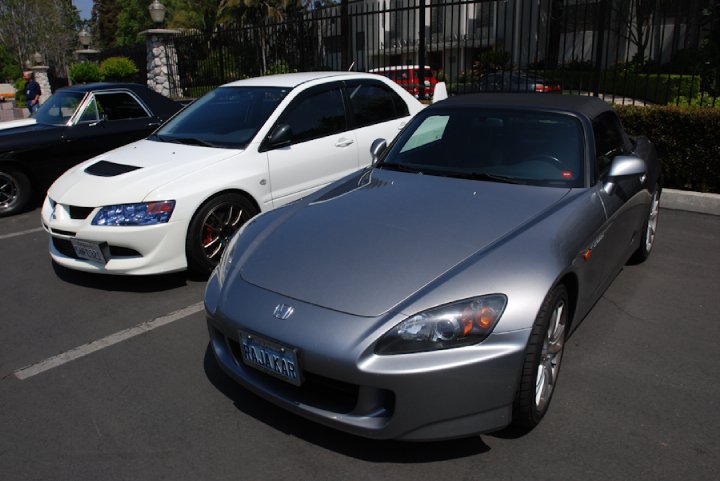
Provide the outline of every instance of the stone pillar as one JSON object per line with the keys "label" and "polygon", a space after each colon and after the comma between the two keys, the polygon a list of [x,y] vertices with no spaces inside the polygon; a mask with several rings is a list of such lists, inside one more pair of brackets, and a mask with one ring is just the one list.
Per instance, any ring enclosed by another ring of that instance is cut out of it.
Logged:
{"label": "stone pillar", "polygon": [[181,97],[182,95],[177,68],[177,57],[172,40],[172,37],[180,32],[176,30],[162,29],[152,29],[141,32],[140,34],[146,36],[147,66],[147,86],[151,89],[167,97]]}
{"label": "stone pillar", "polygon": [[47,74],[49,67],[41,65],[36,65],[36,66],[29,67],[34,74],[35,81],[39,84],[41,91],[40,102],[41,106],[52,94],[48,74]]}

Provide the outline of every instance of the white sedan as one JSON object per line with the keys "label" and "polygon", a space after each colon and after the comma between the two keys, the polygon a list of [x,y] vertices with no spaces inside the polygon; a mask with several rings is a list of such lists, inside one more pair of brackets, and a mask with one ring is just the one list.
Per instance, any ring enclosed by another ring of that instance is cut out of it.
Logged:
{"label": "white sedan", "polygon": [[42,224],[50,235],[50,255],[57,264],[73,269],[102,273],[142,275],[180,271],[187,268],[207,273],[217,264],[228,240],[245,222],[258,213],[287,204],[371,163],[370,144],[379,137],[391,140],[423,105],[400,87],[380,75],[345,72],[314,72],[278,75],[242,80],[221,86],[195,102],[146,139],[121,147],[78,165],[64,173],[50,188],[42,209]]}

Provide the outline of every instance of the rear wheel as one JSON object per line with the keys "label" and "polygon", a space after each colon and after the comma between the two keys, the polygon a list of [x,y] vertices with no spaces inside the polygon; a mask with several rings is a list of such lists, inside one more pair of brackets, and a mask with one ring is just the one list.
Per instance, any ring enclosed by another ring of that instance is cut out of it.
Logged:
{"label": "rear wheel", "polygon": [[630,259],[630,263],[637,264],[645,261],[649,256],[654,244],[658,224],[659,212],[660,187],[656,185],[653,193],[648,216],[644,224],[640,245],[639,246]]}
{"label": "rear wheel", "polygon": [[186,251],[188,266],[192,271],[202,274],[209,274],[218,263],[225,248],[230,239],[244,223],[257,214],[257,208],[242,195],[233,193],[226,193],[209,200],[197,211],[190,224],[186,241]]}
{"label": "rear wheel", "polygon": [[548,409],[558,378],[567,333],[569,310],[568,296],[566,287],[561,284],[554,287],[547,295],[533,326],[525,355],[520,382],[513,408],[513,424],[519,428],[530,429],[536,426],[544,416]]}
{"label": "rear wheel", "polygon": [[4,216],[14,214],[23,209],[27,204],[30,198],[31,189],[29,179],[24,173],[12,168],[0,167],[0,216]]}

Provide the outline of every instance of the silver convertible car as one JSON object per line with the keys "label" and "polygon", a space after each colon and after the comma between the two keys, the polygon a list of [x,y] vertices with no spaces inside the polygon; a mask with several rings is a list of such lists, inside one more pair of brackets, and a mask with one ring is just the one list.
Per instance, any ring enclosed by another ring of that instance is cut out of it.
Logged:
{"label": "silver convertible car", "polygon": [[546,413],[555,388],[568,333],[583,319],[626,262],[646,260],[655,240],[662,178],[654,147],[646,138],[627,136],[612,108],[597,98],[524,94],[487,94],[455,97],[433,105],[418,113],[389,147],[380,139],[373,144],[374,165],[288,206],[254,218],[235,235],[207,286],[205,300],[212,349],[222,369],[247,389],[280,406],[317,422],[364,437],[415,440],[445,439],[498,430],[512,423],[526,430],[536,426]]}

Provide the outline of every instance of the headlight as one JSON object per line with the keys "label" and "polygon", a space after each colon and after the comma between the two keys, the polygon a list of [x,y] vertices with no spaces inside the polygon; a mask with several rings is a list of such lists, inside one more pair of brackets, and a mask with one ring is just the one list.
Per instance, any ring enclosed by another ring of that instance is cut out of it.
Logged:
{"label": "headlight", "polygon": [[375,353],[382,355],[411,353],[446,349],[475,344],[485,339],[492,331],[502,314],[507,302],[506,296],[501,294],[492,294],[469,299],[434,308],[415,315],[403,321],[381,337],[375,348]]}
{"label": "headlight", "polygon": [[242,225],[232,237],[226,246],[222,254],[219,262],[216,268],[216,272],[219,284],[222,285],[228,272],[233,265],[233,258],[234,252],[238,239],[247,226],[253,221],[251,220]]}
{"label": "headlight", "polygon": [[156,202],[127,204],[106,206],[101,208],[92,221],[92,225],[111,226],[127,226],[148,225],[164,223],[168,222],[175,206],[174,200]]}

